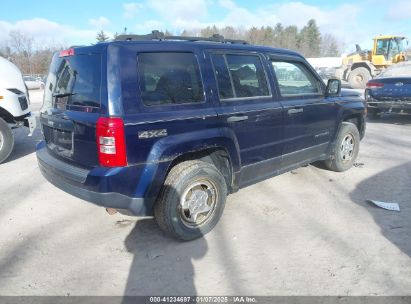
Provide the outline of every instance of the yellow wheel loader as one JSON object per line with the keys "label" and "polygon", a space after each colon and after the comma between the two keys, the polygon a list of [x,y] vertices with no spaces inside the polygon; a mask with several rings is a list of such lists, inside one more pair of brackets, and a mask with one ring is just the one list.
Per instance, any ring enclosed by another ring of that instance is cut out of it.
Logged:
{"label": "yellow wheel loader", "polygon": [[390,65],[407,60],[405,50],[408,43],[407,37],[397,36],[379,36],[374,38],[373,50],[362,50],[359,45],[356,45],[356,52],[350,54],[343,58],[341,67],[337,70],[336,75],[339,79],[347,81],[352,88],[359,89],[363,89],[368,81]]}

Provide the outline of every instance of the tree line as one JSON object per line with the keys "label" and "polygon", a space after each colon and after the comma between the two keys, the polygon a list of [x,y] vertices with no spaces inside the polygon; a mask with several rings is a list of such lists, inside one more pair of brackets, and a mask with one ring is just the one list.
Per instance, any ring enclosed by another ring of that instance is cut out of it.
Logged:
{"label": "tree line", "polygon": [[[279,22],[274,26],[253,27],[246,29],[239,27],[226,26],[226,27],[209,26],[204,28],[187,30],[183,30],[180,35],[183,36],[206,37],[210,37],[216,34],[221,35],[228,39],[243,40],[249,43],[259,45],[281,48],[285,48],[296,51],[302,54],[306,57],[332,57],[341,55],[343,44],[337,40],[335,36],[329,33],[322,33],[317,25],[315,20],[311,18],[304,27],[300,29],[296,25],[284,26]],[[96,41],[101,42],[110,40],[110,37],[102,30],[96,35]],[[127,34],[127,29],[125,28],[122,34]],[[115,33],[113,38],[116,38],[119,34]],[[165,33],[171,35],[167,30]]]}
{"label": "tree line", "polygon": [[[316,57],[341,56],[342,44],[331,34],[321,32],[314,19],[310,19],[305,26],[299,29],[296,25],[285,26],[279,23],[273,26],[252,27],[248,29],[237,27],[227,26],[223,27],[211,26],[198,29],[184,30],[179,34],[183,36],[210,37],[215,34],[221,35],[228,39],[233,39],[244,40],[252,44],[282,48],[294,50],[302,54],[306,57]],[[46,74],[53,54],[55,52],[68,47],[69,46],[56,43],[48,43],[40,45],[30,36],[21,31],[9,31],[9,39],[5,41],[0,41],[0,55],[8,59],[17,65],[24,74]],[[116,33],[111,37],[102,30],[96,34],[96,41],[89,43],[107,41],[120,35]],[[127,34],[127,27],[120,34]],[[170,35],[169,31],[164,32]]]}
{"label": "tree line", "polygon": [[246,30],[238,27],[227,26],[222,28],[211,26],[197,30],[186,30],[182,32],[182,36],[198,36],[209,37],[215,34],[219,34],[228,39],[235,39],[244,40],[252,44],[281,48],[285,48],[296,51],[302,54],[306,57],[329,57],[341,55],[342,44],[331,34],[327,33],[322,34],[314,19],[310,19],[304,27],[300,29],[296,25],[285,26],[280,23],[273,26],[252,27]]}

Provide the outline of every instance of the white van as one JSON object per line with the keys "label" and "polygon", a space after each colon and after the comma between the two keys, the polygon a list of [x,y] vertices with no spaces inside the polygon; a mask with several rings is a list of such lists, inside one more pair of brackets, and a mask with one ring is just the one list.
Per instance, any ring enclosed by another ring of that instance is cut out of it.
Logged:
{"label": "white van", "polygon": [[14,136],[12,130],[13,129],[24,126],[30,129],[29,137],[35,129],[35,118],[31,116],[29,100],[27,90],[21,72],[14,64],[2,57],[0,57],[0,163],[4,162],[12,152],[14,145]]}

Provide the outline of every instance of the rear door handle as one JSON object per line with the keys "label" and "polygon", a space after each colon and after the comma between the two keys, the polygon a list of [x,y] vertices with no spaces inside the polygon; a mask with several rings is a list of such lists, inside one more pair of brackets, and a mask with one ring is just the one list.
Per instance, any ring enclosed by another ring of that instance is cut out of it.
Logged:
{"label": "rear door handle", "polygon": [[231,123],[232,122],[238,122],[248,120],[248,116],[244,116],[246,115],[242,116],[231,116],[227,118],[227,122]]}
{"label": "rear door handle", "polygon": [[292,108],[288,110],[288,114],[291,115],[301,113],[305,110],[302,108]]}

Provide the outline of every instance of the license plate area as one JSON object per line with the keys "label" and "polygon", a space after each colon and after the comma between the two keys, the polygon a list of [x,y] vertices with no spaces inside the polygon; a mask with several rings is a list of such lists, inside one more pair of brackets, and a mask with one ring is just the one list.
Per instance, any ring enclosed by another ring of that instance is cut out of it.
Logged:
{"label": "license plate area", "polygon": [[64,130],[56,128],[51,127],[43,124],[43,129],[44,137],[48,147],[55,152],[63,156],[68,157],[72,156],[73,152],[73,147],[74,135],[72,131]]}

